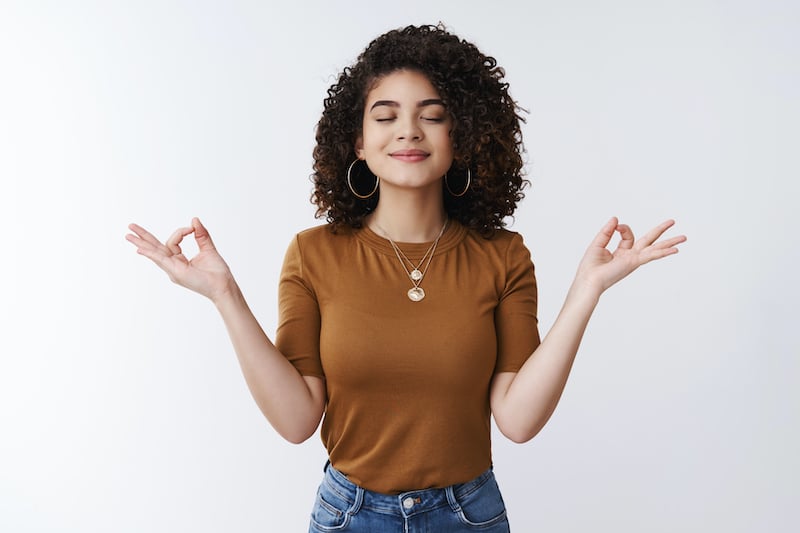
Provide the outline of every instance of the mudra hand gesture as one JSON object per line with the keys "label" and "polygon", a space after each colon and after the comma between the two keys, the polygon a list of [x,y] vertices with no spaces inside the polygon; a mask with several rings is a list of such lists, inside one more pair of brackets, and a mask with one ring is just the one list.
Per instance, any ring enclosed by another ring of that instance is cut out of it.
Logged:
{"label": "mudra hand gesture", "polygon": [[[687,240],[684,235],[658,240],[674,224],[674,220],[667,220],[656,226],[639,239],[635,239],[631,228],[624,224],[620,224],[617,218],[613,216],[596,236],[586,251],[579,265],[575,280],[584,283],[601,292],[628,275],[640,266],[654,260],[660,259],[678,252],[677,245]],[[619,233],[621,239],[614,251],[610,251],[607,247],[615,232]]]}
{"label": "mudra hand gesture", "polygon": [[[137,247],[137,252],[147,257],[168,274],[171,281],[201,294],[215,301],[235,284],[233,277],[227,265],[216,249],[207,230],[196,216],[190,226],[177,229],[163,244],[153,235],[136,224],[130,224],[129,229],[134,233],[126,235],[126,239]],[[677,245],[687,240],[684,235],[658,240],[674,224],[674,220],[668,220],[653,228],[642,237],[636,240],[630,226],[620,223],[616,217],[612,217],[596,236],[586,251],[578,267],[575,281],[599,292],[604,291],[642,265],[678,252]],[[181,249],[180,244],[184,238],[193,233],[199,249],[198,254],[190,260],[186,258]],[[622,238],[613,252],[606,248],[617,231]]]}
{"label": "mudra hand gesture", "polygon": [[[155,236],[136,224],[130,224],[129,229],[134,233],[126,235],[126,239],[137,247],[137,252],[147,257],[168,274],[169,278],[174,282],[209,298],[214,302],[234,285],[233,277],[228,266],[217,251],[207,231],[198,218],[193,218],[190,226],[177,229],[163,245]],[[197,255],[190,259],[185,258],[180,246],[183,239],[193,233],[199,249]]]}

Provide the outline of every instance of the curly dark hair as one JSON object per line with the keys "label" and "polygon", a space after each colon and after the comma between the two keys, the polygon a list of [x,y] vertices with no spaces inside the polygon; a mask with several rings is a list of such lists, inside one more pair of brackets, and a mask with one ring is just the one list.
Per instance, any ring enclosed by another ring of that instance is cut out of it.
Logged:
{"label": "curly dark hair", "polygon": [[523,152],[520,108],[508,93],[508,83],[502,81],[505,73],[493,57],[484,55],[472,44],[450,33],[441,24],[436,26],[412,26],[390,31],[373,40],[359,56],[355,64],[344,69],[337,82],[328,89],[321,118],[317,125],[312,180],[315,186],[311,201],[317,205],[317,217],[325,216],[335,233],[341,227],[361,228],[366,215],[376,208],[379,192],[367,199],[359,199],[350,192],[346,180],[348,167],[355,157],[355,142],[361,133],[366,94],[382,76],[404,69],[419,71],[426,76],[437,90],[453,120],[452,138],[454,150],[454,162],[448,175],[465,176],[469,168],[473,182],[467,193],[460,197],[452,196],[444,186],[444,204],[448,216],[488,238],[505,225],[504,218],[513,214],[518,202],[524,197],[522,190],[528,183],[522,176]]}

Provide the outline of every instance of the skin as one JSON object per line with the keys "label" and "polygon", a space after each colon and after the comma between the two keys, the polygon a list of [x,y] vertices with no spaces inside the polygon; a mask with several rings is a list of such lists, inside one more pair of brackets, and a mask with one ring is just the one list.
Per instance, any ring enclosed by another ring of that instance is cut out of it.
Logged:
{"label": "skin", "polygon": [[453,162],[453,150],[451,138],[452,118],[445,108],[437,91],[425,76],[417,71],[402,70],[382,77],[367,95],[362,125],[362,135],[356,140],[355,149],[357,157],[366,161],[370,169],[381,178],[379,203],[366,223],[377,233],[401,242],[428,242],[435,238],[446,218],[442,195],[442,178]]}
{"label": "skin", "polygon": [[[503,434],[514,442],[523,443],[533,438],[549,420],[561,396],[586,326],[603,292],[642,265],[678,253],[677,245],[687,240],[684,235],[658,240],[674,223],[673,219],[663,222],[636,240],[630,227],[621,223],[613,216],[595,237],[584,254],[559,315],[540,345],[517,373],[499,373],[493,379],[490,390],[490,405],[498,427]],[[613,252],[606,248],[615,233],[619,233],[621,240]]]}
{"label": "skin", "polygon": [[[303,442],[314,433],[322,417],[326,401],[324,380],[314,377],[302,377],[277,349],[257,322],[227,265],[217,250],[208,232],[198,218],[192,218],[191,226],[177,229],[163,244],[143,228],[135,224],[128,226],[133,233],[126,236],[127,240],[136,246],[138,253],[147,257],[168,274],[172,281],[207,297],[215,304],[226,326],[247,384],[255,401],[265,416],[282,437],[293,443]],[[182,253],[180,244],[184,238],[193,234],[199,249],[195,257],[188,259]]]}
{"label": "skin", "polygon": [[[440,97],[426,77],[418,72],[403,70],[384,76],[368,93],[364,112],[362,136],[355,140],[354,150],[382,180],[379,204],[366,223],[377,233],[401,242],[430,242],[437,236],[446,217],[442,201],[441,179],[454,160],[449,134],[453,122],[444,108],[435,102]],[[324,413],[326,398],[325,380],[300,375],[265,334],[249,308],[231,272],[199,219],[193,218],[190,227],[179,228],[163,243],[139,225],[131,224],[126,239],[165,272],[172,281],[209,298],[222,315],[250,391],[262,412],[282,437],[296,444],[313,435]],[[603,292],[644,264],[673,255],[686,236],[661,238],[675,221],[665,220],[637,240],[630,227],[612,217],[592,240],[583,257],[559,315],[543,341],[518,372],[497,373],[490,386],[490,406],[499,430],[514,442],[526,442],[535,436],[550,418],[562,394],[586,326]],[[183,255],[179,244],[193,234],[200,251],[191,260]],[[621,240],[613,251],[607,247],[616,232]]]}

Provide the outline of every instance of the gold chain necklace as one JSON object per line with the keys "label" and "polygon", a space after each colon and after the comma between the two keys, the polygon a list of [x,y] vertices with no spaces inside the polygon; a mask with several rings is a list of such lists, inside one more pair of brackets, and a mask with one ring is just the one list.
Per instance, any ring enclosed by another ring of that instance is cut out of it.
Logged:
{"label": "gold chain necklace", "polygon": [[[416,266],[391,238],[385,230],[376,224],[375,226],[383,233],[391,245],[401,265],[411,281],[414,286],[406,292],[410,301],[417,302],[425,298],[425,292],[420,286],[421,283],[434,255],[436,247],[447,226],[448,220],[446,220],[436,238]],[[410,271],[406,263],[412,267]]]}

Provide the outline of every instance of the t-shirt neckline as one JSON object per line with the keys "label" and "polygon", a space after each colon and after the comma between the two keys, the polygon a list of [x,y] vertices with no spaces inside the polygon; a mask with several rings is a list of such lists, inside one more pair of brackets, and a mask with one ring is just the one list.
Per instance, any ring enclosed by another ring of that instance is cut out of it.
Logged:
{"label": "t-shirt neckline", "polygon": [[[463,239],[468,232],[467,228],[462,225],[457,221],[450,219],[444,232],[440,238],[433,256],[442,254],[457,246]],[[395,256],[395,252],[388,239],[377,234],[367,226],[365,226],[355,231],[355,236],[362,242],[371,248],[386,255]],[[433,241],[417,243],[410,243],[398,241],[393,241],[409,258],[420,257],[432,246]]]}

